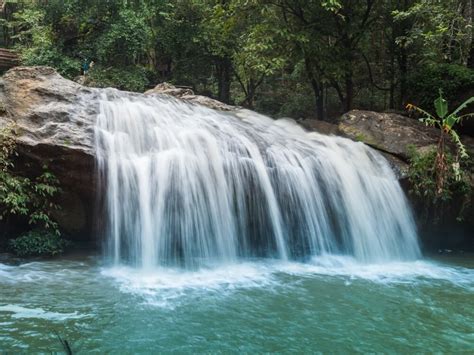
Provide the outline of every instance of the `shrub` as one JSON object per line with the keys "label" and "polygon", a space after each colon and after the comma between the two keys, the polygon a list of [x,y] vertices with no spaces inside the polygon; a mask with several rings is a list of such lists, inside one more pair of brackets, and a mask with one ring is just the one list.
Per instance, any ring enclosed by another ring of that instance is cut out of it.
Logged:
{"label": "shrub", "polygon": [[20,257],[43,256],[53,256],[61,254],[70,243],[70,242],[63,239],[57,234],[53,232],[45,230],[32,230],[15,239],[9,240],[9,249],[16,255]]}
{"label": "shrub", "polygon": [[442,87],[446,100],[452,103],[459,104],[458,100],[471,91],[471,96],[474,85],[474,70],[467,68],[464,66],[453,64],[432,64],[419,69],[409,78],[408,89],[409,87],[409,94],[413,101],[422,107],[430,107],[438,95],[436,88]]}
{"label": "shrub", "polygon": [[474,116],[474,113],[461,114],[474,100],[474,96],[467,100],[450,113],[447,100],[444,99],[442,91],[440,89],[439,96],[434,102],[435,114],[431,114],[416,106],[409,104],[408,108],[422,114],[420,121],[439,130],[439,136],[437,148],[425,154],[412,153],[409,176],[415,195],[423,198],[425,215],[431,210],[436,223],[444,213],[452,214],[455,203],[451,203],[451,211],[445,210],[445,202],[455,199],[461,201],[460,208],[457,214],[457,220],[461,219],[466,206],[470,203],[471,195],[470,170],[472,162],[465,147],[456,131],[456,126],[463,120]]}
{"label": "shrub", "polygon": [[0,130],[0,220],[7,221],[10,217],[14,216],[26,219],[26,222],[34,227],[50,230],[55,234],[60,234],[57,224],[52,217],[52,212],[60,208],[53,200],[60,191],[59,183],[55,176],[47,170],[47,166],[42,166],[43,170],[41,175],[32,178],[23,176],[14,169],[13,159],[16,154],[16,144],[12,127],[8,127]]}
{"label": "shrub", "polygon": [[473,194],[469,176],[472,161],[468,160],[463,161],[461,165],[456,160],[451,153],[447,152],[445,157],[446,161],[446,171],[443,189],[440,192],[437,187],[437,173],[436,169],[437,151],[434,149],[424,153],[419,153],[412,149],[410,156],[410,164],[408,174],[411,187],[410,193],[415,196],[422,205],[422,210],[421,217],[424,222],[431,222],[437,224],[446,215],[453,216],[458,220],[462,220],[467,207],[472,203],[471,199]]}
{"label": "shrub", "polygon": [[61,47],[57,42],[51,25],[45,25],[44,20],[45,12],[28,9],[25,9],[14,14],[14,20],[6,24],[16,32],[19,27],[20,31],[15,36],[17,42],[15,47],[20,56],[21,63],[28,66],[39,65],[44,65],[56,68],[61,75],[71,79],[80,73],[81,64],[79,60],[72,58],[62,53]]}
{"label": "shrub", "polygon": [[419,120],[429,126],[439,129],[440,134],[437,147],[435,163],[436,183],[436,188],[437,194],[442,194],[445,181],[449,173],[449,168],[447,160],[447,155],[446,142],[449,138],[456,146],[455,163],[453,166],[456,171],[456,175],[460,176],[460,160],[467,160],[469,156],[464,145],[461,140],[455,128],[464,119],[474,117],[474,113],[459,114],[472,103],[474,103],[474,96],[467,100],[450,113],[448,103],[444,98],[441,90],[439,90],[439,96],[434,102],[434,106],[436,114],[431,114],[424,110],[412,104],[408,104],[407,108],[422,114],[424,116]]}
{"label": "shrub", "polygon": [[87,81],[87,85],[98,87],[113,87],[122,90],[141,92],[144,91],[148,84],[147,74],[145,69],[138,66],[132,66],[124,68],[113,68],[115,67],[106,68],[95,66],[90,71]]}

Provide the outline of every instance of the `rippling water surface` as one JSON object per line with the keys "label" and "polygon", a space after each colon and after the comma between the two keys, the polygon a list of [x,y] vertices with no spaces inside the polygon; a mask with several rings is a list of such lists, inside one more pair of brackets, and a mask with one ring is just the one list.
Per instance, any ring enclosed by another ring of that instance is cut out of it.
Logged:
{"label": "rippling water surface", "polygon": [[5,260],[0,265],[0,351],[62,351],[58,335],[69,342],[74,352],[100,351],[105,352],[146,353],[152,350],[171,352],[305,352],[316,351],[335,352],[414,352],[419,351],[474,352],[474,264],[472,255],[412,262],[371,265],[362,265],[347,257],[327,256],[305,263],[255,260],[228,265],[210,266],[207,270],[184,272],[177,269],[157,269],[148,273],[127,267],[111,268],[101,265],[98,258],[84,256],[15,265]]}

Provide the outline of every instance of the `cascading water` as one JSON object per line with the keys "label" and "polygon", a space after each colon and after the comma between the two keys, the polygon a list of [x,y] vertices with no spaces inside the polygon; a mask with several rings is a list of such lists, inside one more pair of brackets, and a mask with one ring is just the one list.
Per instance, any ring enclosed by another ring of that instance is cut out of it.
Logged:
{"label": "cascading water", "polygon": [[96,143],[99,171],[106,180],[107,230],[108,249],[116,263],[127,263],[148,268],[164,265],[181,265],[188,268],[195,268],[213,262],[231,262],[242,257],[269,257],[288,259],[327,254],[348,254],[363,262],[378,262],[416,259],[420,253],[412,215],[396,178],[384,158],[365,145],[341,138],[306,132],[290,120],[273,120],[246,110],[237,114],[220,112],[167,97],[144,97],[106,89],[102,94],[96,128]]}

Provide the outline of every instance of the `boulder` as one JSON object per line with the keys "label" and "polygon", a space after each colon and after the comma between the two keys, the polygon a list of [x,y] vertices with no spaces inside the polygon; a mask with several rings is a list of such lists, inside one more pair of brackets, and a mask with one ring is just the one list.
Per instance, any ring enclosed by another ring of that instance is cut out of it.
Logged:
{"label": "boulder", "polygon": [[173,85],[166,82],[164,82],[157,85],[152,89],[149,90],[145,92],[146,95],[157,94],[164,94],[180,98],[184,96],[193,96],[194,92],[189,88],[180,87],[180,88],[176,87]]}
{"label": "boulder", "polygon": [[[96,219],[97,192],[94,141],[94,123],[99,111],[98,99],[101,91],[63,78],[51,67],[15,67],[4,74],[0,81],[0,127],[12,127],[16,134],[18,157],[15,163],[17,169],[30,176],[37,176],[46,165],[49,171],[53,172],[60,182],[63,191],[57,202],[62,207],[54,216],[63,231],[73,239],[83,241],[96,241],[94,229],[102,223]],[[188,88],[179,88],[163,82],[145,95],[170,95],[197,104],[219,110],[230,111],[236,108],[207,97],[196,95]]]}
{"label": "boulder", "polygon": [[93,211],[91,207],[95,205],[95,163],[93,143],[93,123],[98,112],[97,95],[95,91],[63,78],[53,68],[43,67],[17,67],[8,71],[0,80],[0,102],[3,113],[0,117],[0,127],[11,126],[17,134],[18,159],[16,166],[28,175],[37,175],[45,166],[56,175],[60,182],[63,192],[58,201],[62,208],[55,217],[64,231],[77,239],[92,239]]}
{"label": "boulder", "polygon": [[195,95],[193,91],[190,88],[176,87],[171,84],[164,82],[166,83],[159,83],[156,87],[145,92],[146,95],[168,95],[173,96],[192,103],[205,106],[209,108],[221,111],[232,111],[240,109],[235,106],[228,105],[224,103],[214,99],[205,96],[199,95]]}
{"label": "boulder", "polygon": [[439,130],[426,126],[422,123],[414,119],[394,113],[381,113],[369,111],[353,110],[342,116],[338,127],[341,133],[345,136],[354,140],[363,142],[381,151],[397,157],[404,161],[409,159],[410,149],[415,148],[419,150],[424,150],[436,147],[439,137]]}
{"label": "boulder", "polygon": [[330,135],[334,135],[338,136],[342,135],[337,124],[332,123],[325,121],[313,119],[304,119],[300,120],[295,121],[306,129],[310,131],[314,131],[318,132],[322,134]]}
{"label": "boulder", "polygon": [[[381,113],[370,111],[356,110],[352,110],[341,117],[338,125],[339,133],[344,136],[353,140],[360,141],[380,151],[389,161],[400,178],[406,177],[407,168],[411,149],[415,149],[419,152],[425,152],[429,150],[436,149],[439,138],[439,130],[433,127],[429,127],[417,120],[397,113]],[[470,154],[474,155],[474,138],[467,136],[460,137]],[[454,149],[454,145],[450,142],[447,143]]]}

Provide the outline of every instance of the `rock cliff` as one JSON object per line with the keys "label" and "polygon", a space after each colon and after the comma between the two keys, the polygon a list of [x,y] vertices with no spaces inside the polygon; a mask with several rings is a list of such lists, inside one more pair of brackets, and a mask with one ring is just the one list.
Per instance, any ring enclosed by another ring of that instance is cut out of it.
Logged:
{"label": "rock cliff", "polygon": [[25,174],[33,174],[46,165],[59,179],[64,192],[58,201],[63,208],[55,215],[64,231],[80,238],[86,238],[90,233],[90,228],[93,224],[93,210],[95,194],[94,177],[93,125],[98,108],[93,98],[98,94],[90,89],[63,78],[50,67],[17,67],[8,71],[0,80],[0,101],[3,113],[0,119],[0,127],[11,125],[17,134],[17,145],[19,156],[16,163],[17,168],[23,170]]}

